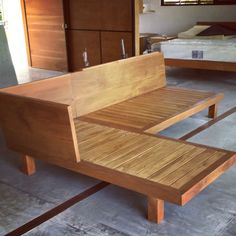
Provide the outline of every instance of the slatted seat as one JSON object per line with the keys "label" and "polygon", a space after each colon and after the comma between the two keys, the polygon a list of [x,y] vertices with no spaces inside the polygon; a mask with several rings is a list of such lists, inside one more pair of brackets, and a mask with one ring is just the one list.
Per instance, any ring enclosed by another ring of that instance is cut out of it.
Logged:
{"label": "slatted seat", "polygon": [[88,114],[81,118],[85,121],[89,121],[126,129],[131,130],[136,130],[151,133],[156,133],[179,121],[184,119],[210,106],[219,102],[223,98],[223,94],[217,94],[210,92],[179,88],[165,87],[153,91],[105,108]]}
{"label": "slatted seat", "polygon": [[[230,152],[201,145],[191,144],[184,142],[137,133],[117,129],[95,124],[89,123],[77,119],[74,121],[77,135],[81,161],[78,165],[73,167],[73,170],[91,175],[104,180],[136,191],[153,197],[171,202],[176,204],[183,205],[189,201],[199,192],[209,184],[226,169],[236,162],[236,155]],[[161,221],[161,218],[155,217],[157,221]],[[160,211],[157,215],[164,215]],[[153,218],[150,212],[149,218]]]}

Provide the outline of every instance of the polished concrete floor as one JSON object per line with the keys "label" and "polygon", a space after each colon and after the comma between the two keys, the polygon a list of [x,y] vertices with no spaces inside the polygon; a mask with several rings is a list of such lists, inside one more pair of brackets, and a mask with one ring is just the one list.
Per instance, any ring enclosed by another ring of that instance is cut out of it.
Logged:
{"label": "polished concrete floor", "polygon": [[[146,200],[145,196],[111,185],[107,187],[72,207],[36,228],[30,231],[27,235],[47,236],[84,235],[94,236],[101,235],[133,235],[194,236],[231,236],[236,235],[236,165],[228,171],[185,206],[181,207],[172,204],[166,203],[165,208],[166,215],[163,224],[157,225],[146,221]],[[3,138],[1,135],[0,140],[0,236],[5,234],[90,187],[98,183],[98,181],[42,162],[37,162],[37,173],[31,177],[27,177],[20,172],[19,155],[6,149]],[[236,106],[236,73],[218,72],[181,69],[167,69],[168,84],[175,86],[224,92],[225,98],[219,107],[219,115]],[[190,141],[236,151],[236,114],[232,114],[214,125],[193,137]],[[207,111],[204,111],[163,131],[162,135],[178,138],[210,120],[206,117]],[[52,72],[46,72],[42,70],[31,70],[31,75],[33,80],[59,74]]]}

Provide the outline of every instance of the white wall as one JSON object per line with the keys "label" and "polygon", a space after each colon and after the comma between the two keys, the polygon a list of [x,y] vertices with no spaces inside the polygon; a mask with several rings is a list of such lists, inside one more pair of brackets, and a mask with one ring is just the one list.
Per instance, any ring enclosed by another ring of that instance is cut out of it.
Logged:
{"label": "white wall", "polygon": [[198,21],[236,21],[236,5],[220,6],[181,6],[183,7],[177,6],[164,6],[166,7],[161,6],[161,0],[150,0],[152,8],[157,11],[154,13],[142,14],[140,17],[140,33],[149,32],[153,32],[161,34],[175,35],[179,32],[185,31],[192,26]]}
{"label": "white wall", "polygon": [[24,33],[23,23],[21,9],[20,0],[3,0],[3,2],[4,20],[8,22],[5,28],[8,40],[9,47],[16,73],[17,74],[18,82],[22,83],[28,81],[28,74],[26,70],[28,69],[27,55],[26,48]]}

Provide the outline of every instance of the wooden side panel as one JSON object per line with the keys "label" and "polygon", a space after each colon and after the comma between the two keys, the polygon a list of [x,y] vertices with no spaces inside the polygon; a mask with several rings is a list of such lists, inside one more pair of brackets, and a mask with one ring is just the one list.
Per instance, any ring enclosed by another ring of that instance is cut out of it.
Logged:
{"label": "wooden side panel", "polygon": [[90,66],[97,65],[101,63],[100,42],[100,33],[97,31],[85,31],[73,30],[69,30],[68,33],[69,40],[70,44],[68,46],[69,50],[70,64],[70,70],[72,71],[76,71],[80,70],[85,67],[83,59],[83,53],[86,47],[87,50],[89,63],[90,63]]}
{"label": "wooden side panel", "polygon": [[29,97],[35,98],[48,101],[61,103],[69,105],[73,101],[72,94],[70,78],[70,75],[64,75],[66,76],[62,76],[33,82],[19,85],[1,89],[2,92]]}
{"label": "wooden side panel", "polygon": [[123,31],[132,31],[133,29],[133,11],[132,0],[101,0],[102,4],[102,10],[101,14],[102,18],[102,30]]}
{"label": "wooden side panel", "polygon": [[71,114],[71,109],[69,106],[60,104],[43,101],[38,100],[4,93],[0,93],[0,116],[1,126],[3,130],[8,147],[23,154],[28,155],[45,160],[50,160],[56,164],[59,161],[73,163],[80,161],[76,134],[74,125]]}
{"label": "wooden side panel", "polygon": [[82,72],[71,74],[72,91],[75,100],[74,107],[75,112],[74,117],[81,116],[125,100],[162,87],[166,85],[164,61],[162,53],[154,53],[152,54],[146,55],[113,62],[86,69]]}
{"label": "wooden side panel", "polygon": [[67,59],[66,44],[64,26],[63,0],[50,0],[50,4],[47,0],[25,0],[25,8],[28,31],[29,42],[32,64],[33,67],[41,68],[45,69],[63,71],[68,71]]}
{"label": "wooden side panel", "polygon": [[132,37],[132,33],[122,32],[102,32],[101,35],[102,55],[102,63],[104,63],[122,59],[121,40],[122,39],[124,39],[125,49],[128,57],[132,57],[133,55],[133,45],[132,41],[133,41]]}
{"label": "wooden side panel", "polygon": [[101,28],[101,5],[102,0],[70,0],[69,3],[69,29],[93,30],[100,30]]}

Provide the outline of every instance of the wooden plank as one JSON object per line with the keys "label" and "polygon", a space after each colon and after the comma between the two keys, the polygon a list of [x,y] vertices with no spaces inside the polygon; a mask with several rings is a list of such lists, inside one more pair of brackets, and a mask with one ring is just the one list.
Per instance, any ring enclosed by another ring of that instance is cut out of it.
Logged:
{"label": "wooden plank", "polygon": [[3,130],[8,147],[20,153],[45,160],[49,159],[55,163],[59,160],[66,162],[75,163],[80,161],[77,138],[71,113],[71,106],[43,101],[35,99],[23,97],[16,95],[7,94],[0,92],[0,116],[1,126]]}
{"label": "wooden plank", "polygon": [[181,67],[186,68],[201,69],[210,70],[225,71],[229,71],[236,72],[236,63],[234,62],[230,62],[212,61],[208,61],[194,60],[176,59],[172,59],[166,58],[165,60],[165,64],[166,66]]}
{"label": "wooden plank", "polygon": [[73,94],[75,101],[74,108],[76,112],[73,117],[81,116],[89,113],[128,99],[164,86],[166,84],[164,63],[162,54],[158,53],[152,53],[154,54],[145,55],[138,57],[131,58],[101,65],[90,68],[78,73],[71,74],[71,79]]}
{"label": "wooden plank", "polygon": [[29,42],[30,46],[30,50],[32,65],[34,67],[51,70],[68,71],[67,52],[66,47],[66,43],[64,25],[64,21],[63,4],[62,0],[51,0],[49,5],[47,0],[38,1],[32,0],[26,0],[25,3],[25,8],[27,24]]}
{"label": "wooden plank", "polygon": [[25,174],[29,176],[34,174],[36,171],[35,162],[33,158],[29,156],[25,155],[22,158],[22,164],[23,162],[22,170]]}
{"label": "wooden plank", "polygon": [[0,91],[5,92],[9,94],[13,94],[28,97],[39,99],[41,100],[55,102],[70,105],[73,100],[72,93],[72,91],[70,79],[70,75],[66,75],[62,76],[51,78],[44,80],[35,81],[30,83],[23,84],[2,89]]}
{"label": "wooden plank", "polygon": [[162,200],[151,197],[148,197],[148,220],[159,224],[163,221],[164,217],[164,201]]}
{"label": "wooden plank", "polygon": [[213,119],[217,117],[217,104],[215,104],[209,107],[208,117],[210,118],[214,118]]}
{"label": "wooden plank", "polygon": [[100,110],[93,112],[82,117],[82,120],[96,122],[110,126],[123,128],[129,130],[136,130],[143,131],[154,134],[182,120],[219,102],[223,98],[223,94],[216,94],[211,92],[183,89],[179,88],[165,87],[127,100],[123,102],[115,104]]}

